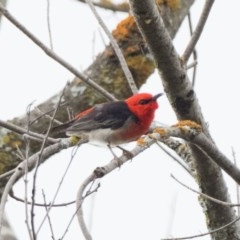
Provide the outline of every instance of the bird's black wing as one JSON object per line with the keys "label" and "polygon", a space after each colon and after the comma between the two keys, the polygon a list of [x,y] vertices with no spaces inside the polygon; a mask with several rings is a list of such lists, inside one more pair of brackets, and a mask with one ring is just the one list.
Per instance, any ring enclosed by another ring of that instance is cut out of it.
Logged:
{"label": "bird's black wing", "polygon": [[127,104],[123,101],[119,101],[117,102],[113,102],[101,104],[96,105],[93,109],[83,116],[71,123],[71,126],[67,128],[67,132],[69,133],[74,132],[89,131],[97,129],[103,129],[107,128],[116,129],[121,127],[125,123],[128,118],[132,118],[133,119],[137,122],[138,120],[136,116],[132,114],[132,112],[128,109]]}

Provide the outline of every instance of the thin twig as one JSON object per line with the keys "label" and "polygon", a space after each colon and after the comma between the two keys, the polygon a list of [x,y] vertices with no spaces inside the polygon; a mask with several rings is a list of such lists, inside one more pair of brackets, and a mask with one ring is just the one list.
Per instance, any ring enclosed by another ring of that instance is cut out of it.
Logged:
{"label": "thin twig", "polygon": [[[29,162],[28,164],[29,158],[30,145],[30,141],[28,138],[24,138],[25,143],[26,147],[25,159],[26,163],[24,170],[24,179],[23,177],[24,185],[24,193],[25,191],[24,197],[25,215],[26,219],[25,221],[29,235],[29,236],[31,240],[35,238],[35,234],[33,230],[34,229],[31,229],[29,221],[29,211],[28,207],[29,207],[27,203],[28,201],[28,168]],[[30,115],[30,106],[28,106],[27,111],[27,115],[28,121],[29,123]],[[29,124],[27,127],[27,134],[29,131]],[[31,221],[33,221],[33,218],[31,218]]]}
{"label": "thin twig", "polygon": [[195,190],[188,186],[183,183],[171,174],[171,177],[177,182],[184,187],[193,192],[198,194],[203,197],[211,201],[224,206],[233,207],[240,206],[239,204],[234,204],[219,200],[208,195]]}
{"label": "thin twig", "polygon": [[31,121],[30,125],[31,125],[36,121],[43,117],[43,116],[48,119],[51,120],[52,120],[53,119],[53,120],[55,124],[56,123],[58,125],[62,124],[62,122],[57,120],[58,119],[56,119],[51,118],[53,117],[47,114],[50,112],[50,111],[47,113],[42,112],[39,108],[40,107],[36,107],[35,106],[34,111],[36,111],[36,113],[40,114],[40,116]]}
{"label": "thin twig", "polygon": [[[127,2],[125,1],[124,1],[121,3],[115,3],[111,1],[97,1],[93,3],[96,7],[98,7],[102,8],[106,10],[110,10],[116,12],[129,12],[129,6]],[[77,0],[80,2],[84,3],[87,1],[83,0]]]}
{"label": "thin twig", "polygon": [[197,61],[193,61],[193,62],[186,66],[186,70],[188,70],[192,68],[196,68],[194,67],[199,63]]}
{"label": "thin twig", "polygon": [[157,146],[158,146],[169,156],[175,161],[185,170],[189,173],[192,178],[193,176],[191,172],[188,167],[184,164],[176,157],[168,150],[164,147],[158,142],[156,141]]}
{"label": "thin twig", "polygon": [[[31,200],[32,198],[31,213],[31,217],[32,215],[31,221],[32,225],[33,239],[35,240],[37,235],[37,232],[35,232],[34,216],[35,216],[34,212],[35,204],[35,197],[36,185],[38,170],[41,160],[42,154],[46,145],[48,136],[52,127],[53,123],[53,120],[51,120],[49,124],[47,132],[42,144],[41,147],[38,159],[37,160],[35,167],[35,170],[33,176],[32,193]],[[64,94],[65,88],[64,88],[61,94],[55,110],[53,114],[53,119],[55,119],[55,117],[61,102],[61,100]]]}
{"label": "thin twig", "polygon": [[[29,131],[23,128],[13,124],[9,122],[6,122],[2,120],[0,120],[0,126],[1,126],[12,131],[22,135],[24,135],[24,134],[29,137],[33,137],[33,139],[37,141],[41,141],[42,142],[45,137],[45,135],[36,133],[34,132]],[[51,143],[55,143],[59,141],[60,140],[56,139],[48,137],[47,141]]]}
{"label": "thin twig", "polygon": [[79,147],[78,145],[75,150],[74,148],[75,151],[72,151],[71,159],[70,160],[65,171],[64,172],[63,176],[62,177],[55,193],[50,205],[48,208],[46,213],[37,230],[37,234],[38,234],[42,227],[47,217],[47,216],[51,210],[55,202],[61,187],[67,173],[74,158],[74,157],[76,154]]}
{"label": "thin twig", "polygon": [[100,186],[100,184],[98,184],[96,188],[92,190],[91,189],[93,185],[94,181],[94,179],[92,179],[92,182],[90,179],[89,184],[92,183],[89,189],[86,193],[81,199],[82,200],[80,204],[81,205],[76,205],[78,206],[75,212],[71,218],[68,225],[67,226],[67,227],[62,236],[60,239],[61,240],[65,237],[68,230],[73,221],[74,218],[76,218],[74,217],[80,213],[78,212],[80,207],[81,207],[84,200],[84,199],[97,191]]}
{"label": "thin twig", "polygon": [[204,7],[197,25],[195,30],[192,35],[191,39],[183,54],[181,58],[185,63],[187,63],[189,58],[194,50],[197,43],[201,35],[207,19],[209,15],[211,8],[214,2],[214,0],[206,0]]}
{"label": "thin twig", "polygon": [[96,177],[94,173],[92,173],[81,185],[79,189],[77,194],[76,205],[76,212],[81,229],[84,236],[86,240],[92,240],[92,238],[88,229],[85,222],[83,215],[82,205],[84,200],[85,200],[86,196],[86,194],[84,197],[84,192],[88,185],[91,184],[92,187],[94,180],[95,182]]}
{"label": "thin twig", "polygon": [[47,26],[49,38],[50,49],[53,51],[53,45],[52,34],[50,20],[50,0],[47,0],[47,11],[46,9],[47,15]]}
{"label": "thin twig", "polygon": [[4,178],[8,177],[13,174],[16,170],[16,169],[17,168],[13,169],[0,175],[0,180]]}
{"label": "thin twig", "polygon": [[50,214],[49,216],[48,208],[46,202],[46,198],[43,188],[42,190],[42,194],[45,205],[46,212],[49,225],[52,236],[52,239],[55,240],[53,228],[51,221]]}
{"label": "thin twig", "polygon": [[135,83],[131,73],[129,69],[126,61],[119,46],[118,46],[117,42],[110,32],[100,16],[96,10],[94,5],[92,2],[92,0],[86,0],[91,10],[98,21],[99,24],[102,28],[110,40],[110,42],[118,58],[123,71],[128,82],[129,86],[131,89],[133,94],[136,94],[138,91],[138,89]]}
{"label": "thin twig", "polygon": [[[237,202],[239,205],[237,208],[238,215],[240,215],[240,197],[239,186],[240,185],[236,184],[236,192]],[[236,154],[233,147],[232,148],[232,153],[234,164],[237,168],[238,165],[237,164]]]}
{"label": "thin twig", "polygon": [[[192,81],[192,85],[193,87],[195,86],[196,74],[197,69],[197,65],[196,63],[193,67]],[[193,35],[193,32],[192,23],[190,11],[187,16],[188,16],[188,23],[191,36]],[[193,61],[196,62],[197,62],[197,52],[195,47],[193,50]]]}
{"label": "thin twig", "polygon": [[237,217],[237,218],[227,224],[222,226],[218,228],[205,233],[200,234],[196,235],[189,236],[183,237],[165,238],[161,238],[161,240],[180,240],[191,239],[201,237],[208,235],[210,235],[220,231],[232,225],[238,221],[240,220],[240,217]]}
{"label": "thin twig", "polygon": [[66,61],[54,52],[44,44],[24,26],[0,3],[0,12],[15,26],[29,38],[40,48],[50,57],[67,69],[77,77],[94,89],[108,100],[112,101],[116,101],[117,100],[114,96],[104,89],[102,87],[92,80],[79,71]]}
{"label": "thin twig", "polygon": [[[52,206],[53,207],[66,207],[66,206],[74,204],[76,202],[74,199],[74,201],[63,203],[57,204],[53,204],[50,202],[49,204],[41,203],[36,203],[35,201],[35,206],[40,207],[48,207]],[[11,191],[9,195],[11,197],[15,200],[19,202],[20,202],[24,203],[24,199],[20,198],[16,196],[15,195],[13,191]],[[30,205],[33,203],[30,201],[28,201],[27,204]]]}

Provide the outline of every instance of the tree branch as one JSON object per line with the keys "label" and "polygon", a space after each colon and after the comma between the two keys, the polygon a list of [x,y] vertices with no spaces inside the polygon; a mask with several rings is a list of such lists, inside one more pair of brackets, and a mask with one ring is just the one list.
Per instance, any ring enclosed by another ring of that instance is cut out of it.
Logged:
{"label": "tree branch", "polygon": [[[119,11],[117,12],[129,12],[129,6],[127,2],[123,1],[123,3],[119,3],[119,4],[111,2],[113,1],[108,1],[102,0],[100,1],[92,3],[97,7],[104,8],[102,9],[110,10],[115,12]],[[78,0],[79,2],[86,3],[85,0]]]}
{"label": "tree branch", "polygon": [[102,28],[108,37],[113,48],[118,58],[123,71],[125,75],[126,79],[133,94],[136,94],[138,91],[138,89],[135,83],[132,75],[128,67],[127,63],[119,46],[117,43],[117,42],[105,24],[102,19],[99,15],[95,8],[93,2],[92,4],[92,0],[86,0],[87,3],[92,11],[94,15],[98,21],[99,24]]}
{"label": "tree branch", "polygon": [[204,7],[201,15],[196,28],[192,35],[191,39],[188,45],[181,58],[182,58],[183,62],[186,64],[189,58],[194,50],[195,47],[201,35],[206,22],[211,10],[211,8],[214,2],[214,0],[206,0],[205,5]]}

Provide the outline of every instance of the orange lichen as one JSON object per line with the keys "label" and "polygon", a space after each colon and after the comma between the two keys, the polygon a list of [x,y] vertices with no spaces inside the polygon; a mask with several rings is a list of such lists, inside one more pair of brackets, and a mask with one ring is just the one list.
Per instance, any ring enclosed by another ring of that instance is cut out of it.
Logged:
{"label": "orange lichen", "polygon": [[175,10],[180,8],[181,6],[181,0],[155,0],[156,4],[159,5],[164,5],[168,6],[171,10]]}
{"label": "orange lichen", "polygon": [[166,134],[166,132],[163,128],[157,127],[159,128],[155,128],[153,132],[153,133],[157,133],[161,135],[163,138]]}
{"label": "orange lichen", "polygon": [[137,141],[137,145],[141,146],[147,143],[146,142],[144,139],[144,138],[139,138]]}
{"label": "orange lichen", "polygon": [[202,127],[197,123],[193,121],[189,120],[184,120],[180,121],[176,124],[172,126],[177,127],[181,129],[183,129],[185,127],[191,127],[189,128],[194,129],[200,132],[201,130],[202,132]]}
{"label": "orange lichen", "polygon": [[129,32],[133,31],[131,30],[136,28],[136,23],[133,16],[129,16],[118,24],[116,29],[112,32],[113,35],[116,40],[122,40],[128,37],[131,33]]}

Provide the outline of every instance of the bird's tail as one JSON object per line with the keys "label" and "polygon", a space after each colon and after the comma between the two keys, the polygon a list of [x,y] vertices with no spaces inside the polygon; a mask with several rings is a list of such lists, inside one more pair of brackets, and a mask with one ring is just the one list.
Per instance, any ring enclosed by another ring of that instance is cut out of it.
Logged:
{"label": "bird's tail", "polygon": [[61,124],[50,129],[50,136],[62,137],[66,137],[67,136],[66,133],[67,130],[71,125],[74,120],[71,120],[71,121]]}

